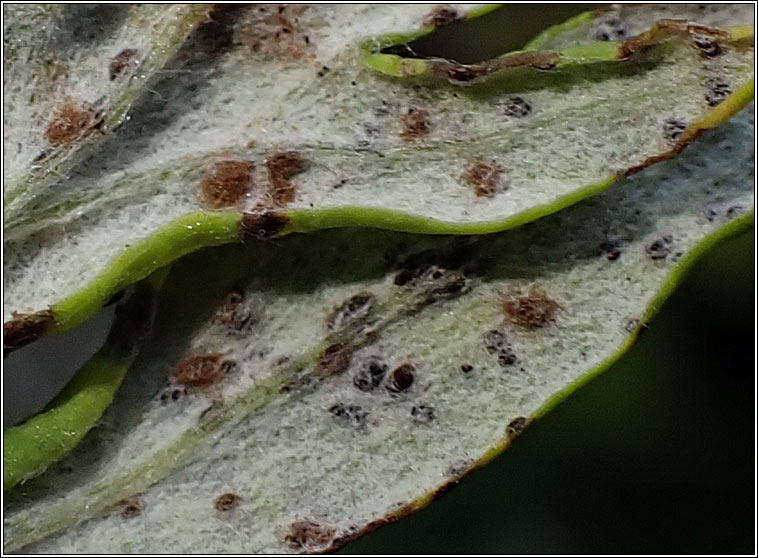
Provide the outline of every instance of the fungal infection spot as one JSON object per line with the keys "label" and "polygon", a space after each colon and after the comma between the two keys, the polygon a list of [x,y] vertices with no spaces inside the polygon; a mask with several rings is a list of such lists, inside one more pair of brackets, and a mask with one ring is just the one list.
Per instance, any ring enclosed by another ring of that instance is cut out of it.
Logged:
{"label": "fungal infection spot", "polygon": [[702,34],[694,34],[692,40],[694,45],[698,50],[703,58],[711,58],[722,54],[723,50],[718,40],[714,37]]}
{"label": "fungal infection spot", "polygon": [[236,160],[216,161],[205,175],[201,183],[202,200],[208,205],[217,209],[236,206],[249,195],[253,185],[252,174],[255,166],[252,162]]}
{"label": "fungal infection spot", "polygon": [[294,185],[290,183],[290,179],[305,168],[305,162],[298,152],[293,150],[276,152],[268,157],[266,161],[269,177],[269,193],[274,203],[280,207],[294,200],[296,195],[296,190]]}
{"label": "fungal infection spot", "polygon": [[102,120],[101,114],[91,102],[66,97],[63,102],[54,112],[45,131],[45,138],[52,145],[57,147],[67,145],[90,134],[99,124]]}
{"label": "fungal infection spot", "polygon": [[507,99],[504,104],[504,115],[515,118],[523,118],[527,116],[531,113],[532,109],[531,105],[524,99],[518,96],[514,96]]}
{"label": "fungal infection spot", "polygon": [[330,331],[342,329],[350,324],[363,319],[372,312],[375,302],[374,296],[369,291],[362,291],[333,309],[326,319],[327,327]]}
{"label": "fungal infection spot", "polygon": [[508,342],[504,333],[498,330],[494,329],[485,333],[484,338],[485,349],[491,354],[496,354],[498,358],[498,363],[503,367],[507,367],[512,366],[519,361]]}
{"label": "fungal infection spot", "polygon": [[388,391],[393,394],[397,394],[405,392],[409,390],[415,381],[415,367],[409,363],[405,363],[396,368],[391,374],[385,386]]}
{"label": "fungal infection spot", "polygon": [[339,374],[348,369],[352,356],[352,348],[343,343],[335,343],[326,348],[318,360],[317,369],[322,376],[327,377]]}
{"label": "fungal infection spot", "polygon": [[681,136],[688,124],[681,119],[675,117],[671,117],[666,120],[663,125],[663,132],[666,139],[670,141],[677,141]]}
{"label": "fungal infection spot", "polygon": [[493,198],[500,188],[500,181],[501,169],[495,161],[485,161],[479,160],[470,164],[462,176],[462,178],[466,185],[473,189],[477,196],[482,197]]}
{"label": "fungal infection spot", "polygon": [[109,69],[109,77],[111,81],[131,74],[137,69],[138,65],[137,54],[138,56],[138,50],[131,48],[125,48],[110,60]]}
{"label": "fungal infection spot", "polygon": [[139,516],[142,512],[142,503],[139,498],[135,497],[130,497],[119,501],[118,505],[121,509],[120,514],[122,518],[127,519],[133,518]]}
{"label": "fungal infection spot", "polygon": [[718,78],[709,78],[703,83],[707,90],[705,94],[705,100],[709,106],[716,106],[725,100],[732,92],[730,85],[723,80]]}
{"label": "fungal infection spot", "polygon": [[235,334],[245,334],[255,325],[256,321],[253,316],[253,312],[249,305],[245,303],[244,294],[238,290],[233,290],[227,295],[223,304],[219,310],[215,314],[214,321],[218,324],[228,327],[231,332]]}
{"label": "fungal infection spot", "polygon": [[455,84],[465,84],[479,77],[486,75],[488,69],[483,65],[470,65],[458,64],[452,62],[446,65],[448,79]]}
{"label": "fungal infection spot", "polygon": [[651,260],[663,260],[668,256],[671,250],[669,246],[673,240],[669,236],[665,236],[652,242],[646,246],[645,251]]}
{"label": "fungal infection spot", "polygon": [[732,219],[741,214],[745,212],[744,208],[740,205],[736,205],[728,208],[726,211],[725,215],[727,219]]}
{"label": "fungal infection spot", "polygon": [[627,37],[628,33],[627,29],[618,14],[611,13],[601,20],[598,23],[595,33],[595,39],[602,41],[613,41],[625,38]]}
{"label": "fungal infection spot", "polygon": [[423,404],[415,406],[411,409],[411,415],[415,421],[421,423],[426,424],[430,423],[434,420],[436,415],[434,407],[427,405]]}
{"label": "fungal infection spot", "polygon": [[216,510],[220,512],[224,512],[229,511],[237,507],[241,503],[241,498],[237,495],[233,493],[224,493],[219,496],[215,501],[214,506]]}
{"label": "fungal infection spot", "polygon": [[290,219],[285,215],[271,211],[259,213],[244,213],[239,224],[239,233],[243,241],[250,238],[261,239],[267,239],[275,236],[283,231],[290,223]]}
{"label": "fungal infection spot", "polygon": [[441,6],[434,9],[430,14],[425,17],[424,22],[424,26],[431,26],[437,28],[442,28],[460,21],[461,17],[455,8],[445,6]]}
{"label": "fungal infection spot", "polygon": [[527,417],[519,416],[511,421],[506,428],[506,435],[508,440],[512,441],[521,434],[528,422]]}
{"label": "fungal infection spot", "polygon": [[620,244],[618,241],[611,239],[605,239],[600,243],[599,248],[600,253],[604,255],[610,261],[614,261],[620,258],[621,255]]}
{"label": "fungal infection spot", "polygon": [[460,366],[460,370],[464,375],[469,376],[470,376],[474,369],[473,365],[468,364],[464,364]]}
{"label": "fungal infection spot", "polygon": [[294,551],[309,552],[315,552],[325,549],[331,545],[336,533],[335,528],[321,524],[311,519],[302,519],[292,523],[287,534],[285,536],[285,541],[288,547]]}
{"label": "fungal infection spot", "polygon": [[336,403],[329,408],[329,412],[333,415],[338,424],[344,427],[360,428],[365,426],[369,415],[369,413],[359,406],[350,404],[346,405],[342,403]]}
{"label": "fungal infection spot", "polygon": [[429,134],[431,130],[431,119],[428,111],[418,107],[412,107],[402,116],[403,128],[402,135],[404,139],[409,140],[417,139],[425,136]]}
{"label": "fungal infection spot", "polygon": [[220,353],[211,353],[207,354],[201,354],[191,355],[180,360],[176,366],[174,372],[175,380],[179,383],[191,388],[202,388],[207,387],[216,383],[227,373],[235,367],[235,363],[229,360],[225,360]]}
{"label": "fungal infection spot", "polygon": [[362,392],[369,392],[373,391],[381,385],[387,373],[388,367],[379,357],[371,357],[363,364],[353,378],[353,385]]}
{"label": "fungal infection spot", "polygon": [[448,466],[445,472],[445,476],[449,478],[452,477],[454,478],[459,477],[466,473],[471,466],[473,462],[470,458],[463,458],[455,461]]}
{"label": "fungal infection spot", "polygon": [[561,306],[543,291],[535,286],[531,286],[527,295],[513,294],[503,298],[502,307],[509,321],[516,324],[530,329],[543,328],[554,322],[557,313]]}

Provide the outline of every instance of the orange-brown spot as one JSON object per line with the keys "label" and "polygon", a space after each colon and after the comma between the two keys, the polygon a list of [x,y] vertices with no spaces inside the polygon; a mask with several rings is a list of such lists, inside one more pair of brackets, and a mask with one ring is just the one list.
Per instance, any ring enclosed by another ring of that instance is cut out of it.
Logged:
{"label": "orange-brown spot", "polygon": [[454,8],[443,6],[439,6],[432,11],[424,20],[424,25],[439,28],[447,26],[460,21],[461,18],[458,12]]}
{"label": "orange-brown spot", "polygon": [[67,97],[60,106],[56,109],[45,130],[45,137],[52,146],[64,146],[88,135],[94,130],[100,119],[99,113],[91,103]]}
{"label": "orange-brown spot", "polygon": [[431,129],[431,119],[427,110],[416,107],[412,107],[402,116],[403,128],[402,135],[405,139],[410,140],[419,138],[428,135]]}
{"label": "orange-brown spot", "polygon": [[109,76],[111,81],[115,80],[116,78],[128,75],[134,72],[137,67],[138,63],[136,59],[138,52],[136,49],[130,48],[125,48],[110,60],[109,69]]}
{"label": "orange-brown spot", "polygon": [[336,530],[333,527],[322,525],[310,519],[304,519],[293,522],[290,526],[289,531],[285,537],[285,541],[290,549],[297,551],[301,551],[310,552],[322,550],[331,545],[335,537]]}
{"label": "orange-brown spot", "polygon": [[490,198],[494,197],[498,190],[500,185],[500,178],[501,170],[498,164],[494,161],[485,162],[480,160],[474,162],[467,168],[462,177],[465,183],[474,190],[477,196]]}
{"label": "orange-brown spot", "polygon": [[342,373],[349,367],[352,356],[352,349],[344,343],[335,343],[326,348],[318,360],[317,367],[322,376],[331,376]]}
{"label": "orange-brown spot", "polygon": [[545,293],[536,287],[532,287],[527,295],[512,295],[505,298],[502,303],[502,307],[506,314],[506,317],[512,322],[531,329],[544,327],[550,325],[555,319],[555,315],[561,307],[556,301],[552,299]]}
{"label": "orange-brown spot", "polygon": [[202,388],[210,386],[214,384],[220,380],[222,376],[232,368],[234,364],[232,361],[224,360],[220,354],[216,353],[208,353],[210,354],[191,355],[180,360],[175,367],[174,375],[177,382],[192,388]]}
{"label": "orange-brown spot", "polygon": [[252,174],[254,167],[253,162],[234,160],[222,160],[214,163],[206,173],[201,184],[202,199],[208,205],[214,208],[232,207],[239,204],[249,193],[253,184]]}
{"label": "orange-brown spot", "polygon": [[132,497],[121,500],[118,504],[121,509],[120,514],[123,518],[128,519],[136,517],[140,515],[142,511],[142,503],[139,498],[135,497]]}
{"label": "orange-brown spot", "polygon": [[46,329],[54,324],[55,318],[52,309],[45,310],[33,313],[19,313],[14,311],[12,314],[12,319],[4,324],[4,354],[6,355],[15,350],[36,340],[43,334]]}
{"label": "orange-brown spot", "polygon": [[281,206],[294,200],[296,195],[296,191],[295,186],[290,183],[289,179],[304,169],[304,161],[298,152],[292,150],[274,153],[266,159],[266,163],[269,175],[269,193],[273,201],[276,205]]}
{"label": "orange-brown spot", "polygon": [[237,507],[241,503],[241,498],[237,495],[233,493],[224,493],[217,498],[215,502],[214,506],[216,510],[221,512],[225,512]]}

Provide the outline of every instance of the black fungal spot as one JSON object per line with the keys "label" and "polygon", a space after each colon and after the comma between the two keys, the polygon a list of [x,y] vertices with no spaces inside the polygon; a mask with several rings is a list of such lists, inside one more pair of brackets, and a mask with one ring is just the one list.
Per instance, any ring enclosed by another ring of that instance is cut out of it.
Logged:
{"label": "black fungal spot", "polygon": [[435,410],[432,406],[422,404],[413,407],[411,411],[412,416],[416,422],[428,424],[434,420],[436,415]]}
{"label": "black fungal spot", "polygon": [[330,68],[326,66],[322,66],[322,67],[317,74],[319,78],[320,77],[324,77],[330,70]]}
{"label": "black fungal spot", "polygon": [[625,38],[629,35],[626,27],[617,15],[608,15],[608,16],[599,21],[595,33],[595,39],[602,41],[612,41]]}
{"label": "black fungal spot", "polygon": [[353,385],[358,389],[365,392],[370,392],[379,387],[384,379],[389,367],[377,357],[372,357],[362,365],[359,371],[353,376]]}
{"label": "black fungal spot", "polygon": [[498,358],[498,363],[503,367],[511,366],[517,363],[518,359],[508,342],[504,333],[498,330],[491,330],[484,334],[485,347],[490,354],[496,354]]}
{"label": "black fungal spot", "polygon": [[329,526],[322,525],[310,519],[303,519],[294,522],[290,525],[289,530],[284,539],[287,545],[291,550],[305,552],[315,552],[326,548],[331,545],[336,533],[335,529]]}
{"label": "black fungal spot", "polygon": [[217,498],[214,504],[215,509],[220,512],[225,512],[237,507],[241,503],[241,498],[237,495],[233,493],[224,493]]}
{"label": "black fungal spot", "polygon": [[652,242],[646,246],[645,250],[649,257],[653,260],[660,260],[664,259],[669,255],[670,251],[668,244],[670,244],[671,240],[666,241],[666,237],[659,239]]}
{"label": "black fungal spot", "polygon": [[513,96],[505,101],[504,112],[506,116],[517,118],[523,118],[527,116],[531,113],[532,109],[531,105],[524,98],[517,96]]}
{"label": "black fungal spot", "polygon": [[705,210],[704,214],[707,221],[712,222],[714,221],[718,214],[714,209],[709,208]]}
{"label": "black fungal spot", "polygon": [[385,386],[390,393],[396,394],[408,391],[415,381],[415,367],[409,363],[405,363],[393,370]]}
{"label": "black fungal spot", "polygon": [[133,518],[139,516],[142,512],[142,504],[140,500],[134,496],[130,498],[126,498],[120,501],[119,501],[118,505],[122,508],[120,514],[122,518],[127,519]]}
{"label": "black fungal spot", "polygon": [[460,368],[461,372],[466,375],[469,375],[473,372],[474,368],[472,365],[468,364],[464,364],[460,366]]}
{"label": "black fungal spot", "polygon": [[109,78],[112,81],[119,77],[125,76],[132,73],[136,70],[138,63],[136,59],[138,52],[136,49],[130,48],[125,48],[110,60],[109,68]]}
{"label": "black fungal spot", "polygon": [[667,140],[674,141],[679,139],[687,126],[686,122],[680,119],[673,117],[666,119],[663,125],[663,130],[664,136]]}
{"label": "black fungal spot", "polygon": [[619,242],[611,239],[605,239],[600,243],[599,247],[599,251],[610,261],[614,261],[620,258],[621,255],[620,244]]}
{"label": "black fungal spot", "polygon": [[360,428],[366,425],[369,413],[357,405],[346,405],[342,403],[336,403],[329,408],[329,411],[340,425],[344,427]]}
{"label": "black fungal spot", "polygon": [[322,376],[328,377],[342,373],[349,367],[352,356],[352,348],[345,344],[341,343],[335,343],[326,348],[318,360],[317,367]]}
{"label": "black fungal spot", "polygon": [[728,208],[725,215],[726,215],[727,219],[732,219],[737,216],[745,212],[744,207],[737,205]]}
{"label": "black fungal spot", "polygon": [[327,317],[326,321],[328,330],[342,329],[347,325],[365,317],[370,314],[373,309],[375,301],[374,297],[369,291],[362,291],[335,308]]}
{"label": "black fungal spot", "polygon": [[705,94],[705,100],[709,106],[716,106],[725,100],[732,92],[730,85],[721,79],[715,78],[710,78],[705,81],[704,85],[708,91]]}
{"label": "black fungal spot", "polygon": [[506,430],[506,435],[508,440],[512,441],[523,431],[527,424],[529,420],[525,417],[521,416],[514,419],[507,425]]}
{"label": "black fungal spot", "polygon": [[720,43],[712,37],[700,34],[693,35],[693,43],[700,53],[703,58],[711,58],[719,55],[723,53]]}

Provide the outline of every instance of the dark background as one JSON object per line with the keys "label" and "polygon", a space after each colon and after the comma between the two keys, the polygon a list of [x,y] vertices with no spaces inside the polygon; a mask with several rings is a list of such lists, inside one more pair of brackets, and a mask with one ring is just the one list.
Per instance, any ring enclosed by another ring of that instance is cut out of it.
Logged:
{"label": "dark background", "polygon": [[[376,531],[342,549],[342,553],[553,553],[557,554],[630,553],[755,553],[755,233],[747,233],[714,249],[696,265],[636,344],[617,364],[566,400],[541,420],[533,423],[510,449],[485,468],[473,473],[451,492],[417,514]],[[452,33],[414,47],[425,54],[450,55],[472,46],[477,49],[467,59],[518,48],[541,29],[586,9],[587,5],[518,5],[499,10],[470,32],[473,37]]]}

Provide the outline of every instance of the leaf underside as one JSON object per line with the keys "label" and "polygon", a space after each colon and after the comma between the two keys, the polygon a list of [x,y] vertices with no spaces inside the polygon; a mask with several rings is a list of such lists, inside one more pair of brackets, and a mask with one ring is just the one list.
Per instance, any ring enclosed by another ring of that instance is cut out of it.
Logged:
{"label": "leaf underside", "polygon": [[[286,13],[286,38],[275,6],[226,8],[214,13],[154,75],[131,110],[96,143],[97,131],[80,140],[92,143],[88,159],[62,166],[54,156],[34,162],[50,120],[35,118],[10,132],[36,140],[6,174],[5,241],[5,317],[53,308],[56,331],[79,323],[119,290],[180,255],[206,245],[237,241],[236,223],[242,211],[284,210],[296,231],[342,226],[375,226],[411,232],[478,233],[503,230],[557,210],[605,188],[615,176],[677,150],[696,133],[713,104],[750,81],[753,64],[752,42],[735,42],[726,34],[713,39],[723,45],[717,56],[705,56],[688,30],[652,38],[650,46],[622,56],[602,42],[597,55],[559,53],[555,67],[535,59],[503,58],[493,63],[499,69],[473,85],[450,83],[434,74],[399,79],[384,77],[362,64],[364,37],[419,26],[429,7],[379,5],[339,7],[299,6]],[[202,184],[223,160],[248,166],[247,189],[241,194],[204,197]],[[282,174],[268,164],[281,153],[297,153],[297,165]],[[49,96],[42,112],[66,93],[68,84],[56,85],[64,91]],[[743,91],[728,103],[738,108],[752,95]],[[80,64],[98,64],[105,81],[103,54]],[[226,200],[234,214],[215,211]],[[77,96],[95,101],[89,90]],[[446,69],[448,61],[428,61]],[[138,71],[126,83],[139,82]],[[47,43],[43,53],[55,56]]]}
{"label": "leaf underside", "polygon": [[[68,458],[6,495],[5,551],[66,552],[311,552],[331,549],[375,526],[424,506],[438,491],[504,449],[525,425],[624,351],[697,255],[719,239],[745,228],[753,219],[753,105],[719,128],[705,133],[677,157],[622,179],[605,193],[519,229],[483,236],[419,236],[374,230],[342,229],[200,251],[179,261],[169,276],[154,334],[100,424]],[[423,147],[385,148],[396,164],[451,147],[444,137]],[[188,364],[204,358],[216,367],[205,381],[192,381]],[[290,138],[306,132],[321,135],[315,124],[266,132]],[[392,87],[394,98],[403,98],[396,85],[367,73],[363,79],[381,79],[364,91]],[[339,160],[341,136],[332,130],[330,154]],[[372,33],[379,34],[394,28],[374,17]],[[297,176],[299,191],[305,191],[309,171]],[[625,143],[612,149],[600,142],[606,159]],[[565,106],[561,119],[582,110]],[[271,141],[253,153],[264,158]],[[336,57],[342,45],[329,45]],[[463,98],[474,92],[455,89]]]}

